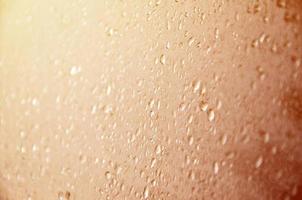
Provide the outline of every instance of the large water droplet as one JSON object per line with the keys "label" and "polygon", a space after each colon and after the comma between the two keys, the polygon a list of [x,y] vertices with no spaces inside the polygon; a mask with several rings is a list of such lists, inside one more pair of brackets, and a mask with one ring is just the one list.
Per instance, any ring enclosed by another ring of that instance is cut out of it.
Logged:
{"label": "large water droplet", "polygon": [[208,119],[210,122],[214,121],[215,117],[215,115],[214,110],[210,109],[209,108],[208,115]]}
{"label": "large water droplet", "polygon": [[61,191],[58,193],[58,200],[70,200],[71,194],[69,191],[66,191],[65,193]]}
{"label": "large water droplet", "polygon": [[207,102],[203,101],[201,101],[200,105],[200,109],[205,112],[207,111],[208,107],[209,106]]}
{"label": "large water droplet", "polygon": [[161,145],[157,145],[155,148],[155,152],[157,155],[161,154],[162,150],[162,149]]}
{"label": "large water droplet", "polygon": [[70,75],[76,75],[80,73],[81,71],[81,67],[77,66],[72,66],[70,70]]}
{"label": "large water droplet", "polygon": [[166,57],[163,53],[160,57],[160,63],[164,65],[166,64]]}
{"label": "large water droplet", "polygon": [[200,90],[201,85],[201,81],[194,81],[193,84],[193,92],[196,93]]}
{"label": "large water droplet", "polygon": [[149,192],[150,194],[149,189],[147,186],[144,188],[143,195],[144,199],[147,199],[149,196]]}

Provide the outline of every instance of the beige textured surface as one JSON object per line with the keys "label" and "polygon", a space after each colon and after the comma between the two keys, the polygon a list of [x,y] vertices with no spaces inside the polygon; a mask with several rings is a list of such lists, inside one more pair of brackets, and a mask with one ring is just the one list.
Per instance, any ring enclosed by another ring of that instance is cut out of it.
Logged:
{"label": "beige textured surface", "polygon": [[302,109],[302,53],[301,18],[302,4],[297,0],[280,1],[192,0],[109,0],[105,1],[99,0],[0,0],[0,200],[50,200],[145,199],[184,200],[205,199],[250,200],[254,199],[297,200],[302,198]]}

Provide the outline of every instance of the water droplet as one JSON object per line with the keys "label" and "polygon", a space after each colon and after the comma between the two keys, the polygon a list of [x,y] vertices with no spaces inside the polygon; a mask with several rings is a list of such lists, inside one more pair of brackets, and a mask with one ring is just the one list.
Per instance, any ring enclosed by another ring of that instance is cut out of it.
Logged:
{"label": "water droplet", "polygon": [[65,193],[61,191],[58,193],[58,200],[69,200],[71,195],[69,191],[66,191]]}
{"label": "water droplet", "polygon": [[228,138],[226,134],[224,134],[221,138],[221,144],[224,145],[226,144]]}
{"label": "water droplet", "polygon": [[188,165],[190,164],[191,160],[189,156],[187,154],[185,157],[185,164]]}
{"label": "water droplet", "polygon": [[157,6],[159,6],[161,4],[161,0],[157,0],[155,4]]}
{"label": "water droplet", "polygon": [[275,145],[274,147],[272,147],[271,151],[274,156],[276,154],[278,149],[277,148]]}
{"label": "water droplet", "polygon": [[157,145],[155,148],[155,153],[158,154],[156,155],[161,154],[162,150],[162,149],[161,145]]}
{"label": "water droplet", "polygon": [[265,43],[264,42],[266,38],[266,34],[262,33],[259,38],[259,42],[261,43]]}
{"label": "water droplet", "polygon": [[116,166],[116,173],[117,175],[121,174],[122,170],[122,167],[120,166]]}
{"label": "water droplet", "polygon": [[253,48],[257,48],[259,45],[259,41],[260,40],[257,39],[253,40],[251,45]]}
{"label": "water droplet", "polygon": [[32,106],[36,106],[40,103],[39,102],[37,98],[33,98],[31,104],[32,102]]}
{"label": "water droplet", "polygon": [[191,46],[192,46],[193,42],[194,43],[195,40],[192,36],[188,41],[188,45]]}
{"label": "water droplet", "polygon": [[79,158],[81,164],[85,164],[87,161],[87,156],[85,155],[80,155]]}
{"label": "water droplet", "polygon": [[189,115],[188,120],[187,119],[188,124],[191,124],[193,122],[194,118],[194,116],[193,115]]}
{"label": "water droplet", "polygon": [[188,178],[192,180],[195,180],[195,176],[196,178],[194,171],[192,170],[190,170],[188,174]]}
{"label": "water droplet", "polygon": [[215,118],[215,114],[213,110],[211,109],[209,109],[208,114],[208,119],[211,123]]}
{"label": "water droplet", "polygon": [[58,200],[64,200],[64,193],[63,192],[59,192],[58,195]]}
{"label": "water droplet", "polygon": [[166,57],[163,53],[160,57],[160,63],[164,65],[166,64]]}
{"label": "water droplet", "polygon": [[21,153],[26,153],[26,148],[23,146],[22,145],[20,149]]}
{"label": "water droplet", "polygon": [[20,131],[20,135],[21,139],[24,139],[26,136],[26,132],[24,131]]}
{"label": "water droplet", "polygon": [[77,66],[72,66],[70,70],[70,75],[73,75],[71,76],[76,75],[81,72],[81,67]]}
{"label": "water droplet", "polygon": [[113,28],[109,28],[107,31],[107,35],[110,36],[112,36],[114,33],[114,29]]}
{"label": "water droplet", "polygon": [[294,57],[293,55],[291,59],[297,69],[301,64],[301,59],[295,56]]}
{"label": "water droplet", "polygon": [[272,52],[275,53],[278,51],[278,47],[276,43],[273,43],[271,49]]}
{"label": "water droplet", "polygon": [[270,137],[269,133],[266,133],[264,136],[264,142],[267,143],[270,141]]}
{"label": "water droplet", "polygon": [[204,101],[201,101],[200,105],[200,109],[205,112],[207,111],[208,107],[208,103]]}
{"label": "water droplet", "polygon": [[106,173],[105,171],[105,176],[107,180],[111,179],[112,177],[111,173],[108,171]]}
{"label": "water droplet", "polygon": [[277,6],[281,8],[285,8],[286,6],[286,0],[277,0]]}
{"label": "water droplet", "polygon": [[154,178],[153,180],[150,181],[152,182],[150,182],[152,186],[156,186],[157,182]]}
{"label": "water droplet", "polygon": [[263,157],[261,156],[256,160],[255,167],[258,168],[262,165],[263,161]]}
{"label": "water droplet", "polygon": [[93,105],[91,109],[91,114],[94,115],[97,111],[97,105]]}
{"label": "water droplet", "polygon": [[147,199],[149,196],[149,192],[150,194],[149,189],[147,186],[144,188],[143,195],[144,199]]}
{"label": "water droplet", "polygon": [[179,106],[179,110],[183,112],[184,111],[186,110],[187,106],[185,103],[181,103]]}
{"label": "water droplet", "polygon": [[259,3],[254,3],[254,4],[249,6],[247,12],[253,14],[259,13],[261,11],[261,7],[260,7]]}
{"label": "water droplet", "polygon": [[201,85],[201,81],[194,81],[193,84],[193,92],[196,93],[200,90]]}
{"label": "water droplet", "polygon": [[220,100],[218,100],[216,106],[217,110],[220,110],[222,106],[222,101]]}
{"label": "water droplet", "polygon": [[70,199],[71,193],[68,191],[66,191],[65,194],[65,199],[68,200]]}
{"label": "water droplet", "polygon": [[112,88],[110,85],[108,85],[106,90],[106,94],[109,95],[111,94]]}
{"label": "water droplet", "polygon": [[291,194],[292,196],[296,196],[298,192],[298,186],[296,183],[291,190]]}
{"label": "water droplet", "polygon": [[268,143],[270,140],[270,134],[267,132],[263,130],[260,130],[259,133],[262,138],[263,136],[264,143]]}
{"label": "water droplet", "polygon": [[191,135],[189,136],[188,137],[188,142],[190,146],[193,145],[194,141],[194,137]]}
{"label": "water droplet", "polygon": [[154,158],[152,158],[150,166],[152,169],[154,167],[156,163],[156,159]]}
{"label": "water droplet", "polygon": [[214,162],[213,169],[214,170],[214,174],[218,174],[219,170],[219,166],[218,162]]}
{"label": "water droplet", "polygon": [[204,95],[206,92],[206,87],[203,85],[201,89],[201,95]]}
{"label": "water droplet", "polygon": [[171,47],[171,45],[169,41],[166,43],[166,49],[170,49]]}
{"label": "water droplet", "polygon": [[107,114],[113,114],[113,109],[112,105],[105,105],[103,108],[104,113]]}
{"label": "water droplet", "polygon": [[258,75],[260,80],[264,80],[266,77],[266,73],[265,73],[263,68],[260,66],[258,66],[257,69]]}
{"label": "water droplet", "polygon": [[32,149],[33,153],[34,152],[38,151],[38,146],[35,144],[33,144]]}

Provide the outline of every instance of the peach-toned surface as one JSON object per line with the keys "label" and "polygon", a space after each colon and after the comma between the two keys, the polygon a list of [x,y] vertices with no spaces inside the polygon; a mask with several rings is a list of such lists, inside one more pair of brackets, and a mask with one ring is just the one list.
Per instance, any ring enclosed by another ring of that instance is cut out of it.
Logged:
{"label": "peach-toned surface", "polygon": [[95,0],[47,0],[33,1],[1,0],[0,8],[0,200],[32,200],[161,199],[181,200],[192,199],[258,199],[302,199],[302,109],[302,68],[301,4],[298,0],[284,1],[251,1],[153,0],[149,1]]}

